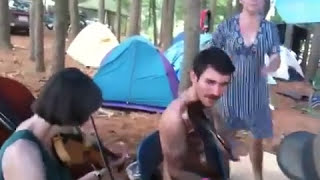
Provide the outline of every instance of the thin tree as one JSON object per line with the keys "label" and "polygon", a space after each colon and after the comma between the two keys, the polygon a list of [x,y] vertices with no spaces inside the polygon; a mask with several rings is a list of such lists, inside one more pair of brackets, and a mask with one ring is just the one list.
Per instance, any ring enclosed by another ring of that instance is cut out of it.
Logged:
{"label": "thin tree", "polygon": [[186,7],[185,9],[189,12],[185,14],[184,22],[185,20],[184,29],[185,34],[184,53],[184,57],[182,65],[182,71],[181,82],[179,86],[179,92],[183,91],[184,90],[189,87],[191,83],[190,82],[189,74],[190,70],[192,67],[193,61],[196,55],[199,51],[199,46],[200,28],[199,23],[200,25],[200,3],[194,0],[186,0]]}
{"label": "thin tree", "polygon": [[264,12],[262,13],[264,13],[264,17],[266,17],[270,9],[271,5],[271,1],[269,0],[265,0],[264,8]]}
{"label": "thin tree", "polygon": [[158,36],[157,23],[156,7],[156,0],[150,0],[151,4],[152,13],[153,21],[153,31],[154,41],[154,45],[157,45]]}
{"label": "thin tree", "polygon": [[293,25],[291,24],[287,24],[286,26],[285,37],[284,46],[290,49],[292,48],[293,29]]}
{"label": "thin tree", "polygon": [[99,22],[103,24],[105,23],[105,0],[99,0],[98,15]]}
{"label": "thin tree", "polygon": [[29,11],[29,35],[30,39],[29,43],[30,49],[29,59],[33,61],[35,61],[35,18],[36,4],[34,0],[32,0],[31,3]]}
{"label": "thin tree", "polygon": [[233,13],[236,14],[241,12],[242,8],[242,3],[241,5],[240,0],[236,0],[236,4],[233,10]]}
{"label": "thin tree", "polygon": [[12,47],[10,35],[10,31],[9,14],[9,5],[8,0],[0,0],[0,13],[1,11],[0,20],[0,49],[6,50],[10,50]]}
{"label": "thin tree", "polygon": [[211,25],[210,30],[212,33],[214,30],[214,26],[216,13],[217,7],[217,0],[211,0],[211,20],[210,27]]}
{"label": "thin tree", "polygon": [[319,52],[320,44],[320,25],[315,25],[314,29],[313,30],[313,35],[312,42],[311,51],[307,67],[306,76],[306,80],[312,80],[315,75],[318,68],[318,65],[320,57],[320,50]]}
{"label": "thin tree", "polygon": [[80,31],[80,21],[78,5],[78,0],[69,0],[69,12],[70,16],[71,30],[70,37],[69,37],[71,41],[75,38]]}
{"label": "thin tree", "polygon": [[304,45],[303,58],[301,64],[302,71],[305,73],[306,71],[306,66],[309,58],[310,46],[311,33],[308,30],[308,32]]}
{"label": "thin tree", "polygon": [[129,26],[128,34],[129,38],[131,36],[140,34],[140,30],[141,24],[140,26],[141,18],[141,0],[132,0],[131,9],[130,9]]}
{"label": "thin tree", "polygon": [[44,58],[44,37],[43,20],[43,16],[44,8],[42,0],[34,0],[35,6],[34,32],[35,40],[35,54],[36,68],[36,72],[43,72],[45,71]]}
{"label": "thin tree", "polygon": [[165,25],[165,24],[164,20],[166,15],[163,11],[164,11],[163,7],[166,7],[168,2],[167,0],[163,0],[162,5],[161,19],[160,32],[160,38],[158,46],[161,47],[163,46],[163,35],[164,37],[163,33]]}
{"label": "thin tree", "polygon": [[201,0],[201,9],[203,10],[207,8],[207,0]]}
{"label": "thin tree", "polygon": [[116,29],[115,27],[116,31],[116,35],[119,42],[120,42],[121,38],[121,7],[122,9],[121,4],[122,1],[121,0],[117,0],[117,5],[116,20]]}
{"label": "thin tree", "polygon": [[173,32],[174,18],[174,14],[175,0],[164,0],[163,3],[162,10],[161,29],[160,35],[161,41],[160,48],[161,46],[162,50],[165,50],[170,47],[173,37]]}
{"label": "thin tree", "polygon": [[65,41],[66,37],[67,21],[68,5],[68,1],[64,0],[56,0],[55,5],[55,24],[54,22],[55,30],[55,38],[53,52],[53,60],[54,64],[53,66],[52,73],[58,72],[58,71],[62,70],[65,66]]}
{"label": "thin tree", "polygon": [[104,22],[104,24],[109,24],[109,22],[108,11],[105,11]]}
{"label": "thin tree", "polygon": [[233,3],[232,5],[233,1],[234,0],[227,0],[227,17],[231,17],[233,14]]}

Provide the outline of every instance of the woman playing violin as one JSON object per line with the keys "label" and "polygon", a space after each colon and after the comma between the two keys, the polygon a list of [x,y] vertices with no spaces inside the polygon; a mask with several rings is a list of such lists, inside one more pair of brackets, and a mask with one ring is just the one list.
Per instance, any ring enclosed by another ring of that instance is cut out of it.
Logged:
{"label": "woman playing violin", "polygon": [[[100,106],[102,102],[102,96],[100,90],[94,83],[91,78],[86,75],[79,70],[74,68],[67,68],[53,75],[48,81],[41,92],[38,99],[32,105],[33,116],[20,124],[15,131],[6,141],[2,146],[0,150],[0,180],[19,180],[23,179],[30,180],[68,180],[72,179],[68,168],[61,163],[57,157],[53,148],[52,138],[62,132],[71,131],[75,127],[81,126],[89,120],[90,115],[96,111]],[[81,178],[81,180],[97,180],[104,176],[106,171],[104,170],[90,172]]]}

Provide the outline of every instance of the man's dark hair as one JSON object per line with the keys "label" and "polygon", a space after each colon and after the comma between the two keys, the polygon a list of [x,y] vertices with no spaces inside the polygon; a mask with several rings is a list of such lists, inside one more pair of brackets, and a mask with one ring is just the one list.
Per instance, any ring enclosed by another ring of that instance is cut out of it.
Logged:
{"label": "man's dark hair", "polygon": [[42,118],[49,123],[53,125],[68,126],[77,126],[81,125],[87,121],[92,113],[100,107],[102,103],[102,94],[98,86],[93,82],[91,78],[83,73],[79,70],[75,68],[67,68],[53,75],[48,81],[42,90],[39,96],[36,100],[32,105],[32,111],[37,114]]}
{"label": "man's dark hair", "polygon": [[204,71],[209,67],[211,67],[219,73],[223,75],[231,75],[235,70],[235,68],[229,56],[221,49],[215,47],[211,47],[209,48],[204,50],[199,53],[198,54],[195,58],[193,64],[193,70],[198,78],[199,78]]}

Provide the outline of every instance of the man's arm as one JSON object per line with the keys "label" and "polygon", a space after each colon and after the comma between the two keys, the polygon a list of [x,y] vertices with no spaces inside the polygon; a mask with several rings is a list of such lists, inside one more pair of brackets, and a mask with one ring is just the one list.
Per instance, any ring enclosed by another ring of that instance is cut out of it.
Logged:
{"label": "man's arm", "polygon": [[170,106],[171,109],[164,112],[161,118],[159,128],[160,138],[164,160],[164,180],[172,180],[181,179],[181,175],[183,163],[182,160],[183,159],[187,149],[186,140],[186,131],[181,118],[180,114],[179,109],[172,106]]}
{"label": "man's arm", "polygon": [[2,166],[4,179],[9,180],[19,180],[24,179],[41,180],[45,180],[46,178],[44,167],[44,165],[41,158],[41,154],[39,150],[35,144],[26,140],[18,140],[5,151],[2,161]]}

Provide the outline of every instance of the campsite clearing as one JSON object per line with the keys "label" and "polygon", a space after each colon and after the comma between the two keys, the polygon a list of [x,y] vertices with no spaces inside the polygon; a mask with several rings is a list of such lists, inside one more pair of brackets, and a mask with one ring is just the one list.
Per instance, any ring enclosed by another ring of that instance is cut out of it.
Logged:
{"label": "campsite clearing", "polygon": [[[94,116],[97,122],[97,127],[104,143],[111,146],[121,141],[128,145],[130,154],[134,154],[138,144],[141,139],[153,131],[157,128],[157,124],[160,114],[152,114],[140,112],[135,112],[108,110],[103,110],[108,113],[98,113]],[[38,94],[41,87],[49,76],[52,62],[51,58],[52,54],[51,47],[53,39],[53,34],[50,32],[45,32],[45,53],[45,62],[47,69],[47,73],[35,73],[34,63],[28,59],[29,37],[16,35],[12,37],[12,41],[15,46],[15,50],[9,53],[0,52],[0,69],[1,75],[15,79],[24,84],[31,90],[34,95]],[[297,103],[289,98],[274,93],[274,90],[273,93],[277,102],[276,109],[273,113],[274,130],[275,134],[274,138],[267,140],[264,145],[266,151],[274,153],[283,135],[298,130],[306,130],[312,132],[318,132],[320,129],[320,120],[304,114],[301,111],[291,108]],[[286,89],[296,90],[300,92],[310,92],[310,87],[302,83],[290,83],[282,82],[277,84],[273,89],[278,91]],[[67,55],[66,64],[67,67],[77,67],[88,74],[92,76],[97,72],[93,69],[89,69],[74,61]],[[86,124],[85,127],[88,132],[94,131],[93,130],[90,124]],[[246,143],[250,141],[245,134],[243,137]],[[241,170],[248,170],[249,165],[242,168]]]}

